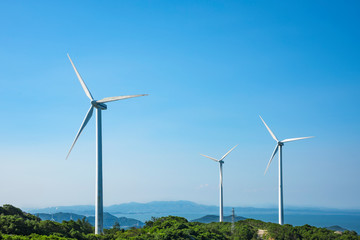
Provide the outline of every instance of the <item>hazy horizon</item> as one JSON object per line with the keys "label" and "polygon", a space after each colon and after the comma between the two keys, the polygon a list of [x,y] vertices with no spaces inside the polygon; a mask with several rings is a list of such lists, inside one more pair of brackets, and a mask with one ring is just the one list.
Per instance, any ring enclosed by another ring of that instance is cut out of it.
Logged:
{"label": "hazy horizon", "polygon": [[[178,202],[180,201],[185,202],[189,202],[202,205],[218,207],[220,205],[216,204],[209,204],[191,201],[192,200],[168,200],[170,201],[164,200],[153,200],[155,201],[143,202],[127,202],[110,204],[108,205],[104,205],[104,207],[108,207],[116,205],[129,204],[135,203],[142,204],[147,204],[157,202]],[[345,210],[351,210],[360,211],[360,208],[339,208],[333,207],[313,206],[309,206],[291,205],[287,205],[286,208],[289,209],[313,209],[322,210],[320,209],[327,210],[340,210],[338,211]],[[86,206],[93,207],[96,205],[92,204],[77,204],[73,205],[67,205],[41,206],[35,207],[37,206],[14,206],[26,209],[41,209],[48,208],[65,207]],[[260,205],[256,206],[250,205],[246,206],[246,205],[241,206],[233,205],[224,205],[224,207],[247,208],[269,209],[276,209],[279,207],[276,205]]]}

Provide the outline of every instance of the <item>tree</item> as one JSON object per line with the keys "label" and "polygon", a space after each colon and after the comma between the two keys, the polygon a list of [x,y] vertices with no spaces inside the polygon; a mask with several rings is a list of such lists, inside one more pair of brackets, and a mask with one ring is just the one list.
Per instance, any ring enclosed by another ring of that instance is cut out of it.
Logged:
{"label": "tree", "polygon": [[120,230],[120,226],[119,222],[116,221],[113,226],[112,228],[115,230],[119,230],[118,231]]}

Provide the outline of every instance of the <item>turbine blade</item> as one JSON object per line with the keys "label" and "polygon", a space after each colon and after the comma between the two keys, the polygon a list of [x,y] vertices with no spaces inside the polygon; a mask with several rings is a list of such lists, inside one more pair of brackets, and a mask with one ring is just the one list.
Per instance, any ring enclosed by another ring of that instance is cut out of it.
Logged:
{"label": "turbine blade", "polygon": [[84,90],[86,95],[91,99],[89,100],[94,100],[93,97],[90,92],[82,78],[77,70],[70,57],[68,53],[67,55],[72,65],[79,80],[83,89]]}
{"label": "turbine blade", "polygon": [[224,159],[230,152],[238,146],[237,144],[236,146],[235,146],[226,153],[220,160],[220,161]]}
{"label": "turbine blade", "polygon": [[265,175],[272,161],[278,150],[278,146],[279,147],[277,144],[270,159],[267,166],[266,171],[265,169],[264,175]]}
{"label": "turbine blade", "polygon": [[309,138],[313,138],[315,136],[309,136],[311,137],[306,137],[294,138],[286,139],[280,142],[282,142],[283,143],[295,141]]}
{"label": "turbine blade", "polygon": [[220,162],[216,159],[205,155],[201,154],[200,154],[201,155],[212,160],[216,162]]}
{"label": "turbine blade", "polygon": [[68,158],[70,153],[72,150],[75,144],[81,133],[87,124],[88,122],[91,118],[93,113],[93,108],[95,107],[91,106],[85,117],[81,126],[78,132],[70,149],[66,157],[66,159]]}
{"label": "turbine blade", "polygon": [[143,96],[148,96],[148,94],[142,94],[138,95],[131,95],[123,96],[109,97],[96,101],[98,103],[103,103],[115,101],[131,98]]}
{"label": "turbine blade", "polygon": [[259,116],[266,127],[273,138],[275,140],[278,142],[278,139],[276,137],[267,125],[260,115]]}

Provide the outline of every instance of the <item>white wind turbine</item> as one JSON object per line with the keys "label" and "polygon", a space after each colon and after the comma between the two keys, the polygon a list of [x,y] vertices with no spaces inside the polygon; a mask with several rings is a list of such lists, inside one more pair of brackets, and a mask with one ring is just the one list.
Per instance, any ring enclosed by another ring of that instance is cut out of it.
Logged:
{"label": "white wind turbine", "polygon": [[279,204],[278,208],[279,212],[279,224],[283,226],[284,221],[283,200],[283,186],[282,181],[283,183],[282,176],[282,148],[284,145],[284,143],[300,140],[309,138],[313,138],[313,136],[308,137],[292,138],[279,141],[274,134],[270,129],[262,118],[263,117],[259,116],[272,137],[277,143],[272,155],[269,161],[266,169],[264,173],[264,175],[265,175],[273,159],[277,152],[278,150],[279,152],[279,190]]}
{"label": "white wind turbine", "polygon": [[239,145],[236,145],[225,154],[222,158],[218,160],[214,158],[201,154],[199,154],[214,161],[219,163],[220,171],[220,210],[219,208],[220,213],[219,218],[219,222],[223,222],[223,181],[222,164],[224,163],[223,159],[234,149]]}
{"label": "white wind turbine", "polygon": [[71,147],[67,155],[66,159],[67,159],[77,140],[83,130],[92,116],[94,108],[96,108],[96,187],[95,210],[95,234],[101,234],[103,231],[103,195],[102,172],[102,142],[101,111],[107,109],[107,105],[104,103],[136,97],[145,96],[148,94],[122,96],[109,97],[99,100],[95,100],[91,94],[85,83],[78,72],[68,53],[68,57],[73,67],[82,87],[90,101],[91,106],[87,113]]}

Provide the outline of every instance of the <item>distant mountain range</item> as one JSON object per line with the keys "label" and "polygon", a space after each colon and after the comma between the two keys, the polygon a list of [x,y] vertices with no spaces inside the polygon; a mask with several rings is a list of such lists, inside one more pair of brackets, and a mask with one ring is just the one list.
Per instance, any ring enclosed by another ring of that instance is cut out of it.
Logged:
{"label": "distant mountain range", "polygon": [[[127,203],[108,206],[104,206],[104,211],[115,215],[118,214],[133,214],[156,213],[172,214],[188,212],[189,213],[203,214],[205,215],[218,213],[220,207],[216,206],[198,204],[190,201],[154,201],[147,203],[139,203],[133,202]],[[90,205],[76,205],[74,206],[61,206],[38,209],[27,209],[25,210],[31,213],[47,213],[66,212],[90,216],[95,214],[95,207]],[[277,209],[273,208],[263,208],[241,207],[235,207],[235,211],[238,212],[252,213],[256,212],[267,213],[277,212]],[[224,212],[231,213],[232,207],[224,207]]]}
{"label": "distant mountain range", "polygon": [[61,213],[59,212],[66,213],[71,213],[83,215],[90,216],[95,214],[95,207],[90,205],[76,205],[72,206],[61,206],[44,208],[36,209],[25,209],[25,211],[26,211],[33,214],[40,213],[50,214],[57,213]]}
{"label": "distant mountain range", "polygon": [[[95,217],[93,216],[87,217],[83,215],[80,215],[72,213],[68,213],[58,212],[60,213],[49,214],[45,213],[41,213],[35,214],[43,220],[52,220],[58,222],[73,220],[76,221],[76,220],[85,218],[88,222],[94,226],[95,222]],[[135,219],[130,218],[122,217],[119,218],[110,214],[106,212],[104,214],[104,228],[108,228],[106,229],[112,228],[115,222],[119,223],[121,228],[125,228],[126,229],[132,227],[141,227],[145,224],[144,223]]]}
{"label": "distant mountain range", "polygon": [[[192,213],[201,215],[218,214],[218,206],[212,206],[199,204],[189,201],[154,201],[147,203],[138,203],[134,202],[115,205],[107,206],[104,207],[104,211],[114,215],[127,214],[144,214],[146,213],[153,214],[176,215],[176,213]],[[62,206],[38,209],[26,209],[27,212],[32,213],[48,213],[48,214],[60,212],[65,212],[78,214],[87,216],[91,216],[95,215],[95,207],[90,205],[78,205],[74,206]],[[294,208],[286,208],[286,213],[289,214],[303,213],[320,214],[336,214],[343,213],[360,215],[360,210],[344,210],[320,208]],[[234,207],[236,214],[239,215],[246,216],[246,214],[254,214],[258,213],[265,214],[270,214],[277,213],[277,208],[264,208],[242,207]],[[231,214],[232,207],[224,207],[224,213]]]}
{"label": "distant mountain range", "polygon": [[[172,214],[185,212],[189,212],[204,213],[206,214],[214,212],[214,213],[218,212],[218,206],[211,206],[203,205],[188,201],[153,201],[155,202],[143,203],[138,203],[134,202],[115,205],[104,207],[104,211],[112,214],[116,214],[153,213],[165,213]],[[27,209],[28,212],[33,213],[47,213],[64,212],[68,212],[90,216],[90,215],[94,215],[94,206],[88,205],[78,205],[76,206],[62,206],[46,208],[38,209]]]}

